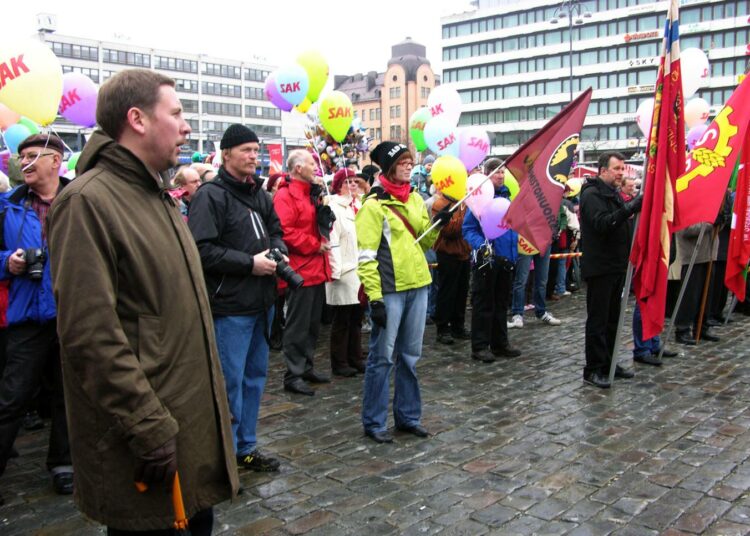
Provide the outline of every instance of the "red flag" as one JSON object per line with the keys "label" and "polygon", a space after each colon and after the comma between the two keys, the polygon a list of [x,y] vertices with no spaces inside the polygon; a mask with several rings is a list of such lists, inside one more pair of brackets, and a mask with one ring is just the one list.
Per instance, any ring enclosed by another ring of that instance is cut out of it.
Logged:
{"label": "red flag", "polygon": [[746,77],[735,90],[723,108],[718,114],[689,156],[685,173],[680,176],[676,184],[676,202],[677,210],[675,215],[674,232],[696,223],[703,222],[713,223],[722,205],[727,187],[744,141],[750,119],[750,77]]}
{"label": "red flag", "polygon": [[678,1],[672,0],[668,8],[662,54],[656,83],[654,111],[648,145],[648,163],[644,179],[645,189],[641,215],[630,258],[634,268],[633,282],[642,317],[643,339],[650,339],[662,331],[664,321],[671,226],[674,219],[674,186],[677,178],[685,169],[685,135],[683,97],[679,44]]}
{"label": "red flag", "polygon": [[737,298],[740,302],[745,300],[746,288],[747,269],[750,258],[750,132],[746,132],[745,141],[742,151],[742,161],[738,171],[731,231],[730,235],[725,278],[725,283],[727,287]]}
{"label": "red flag", "polygon": [[521,186],[518,194],[511,204],[504,220],[505,224],[517,232],[541,252],[545,251],[551,242],[553,234],[557,228],[557,219],[565,186],[580,138],[580,133],[591,98],[592,91],[590,87],[562,110],[505,161],[505,166],[515,177]]}

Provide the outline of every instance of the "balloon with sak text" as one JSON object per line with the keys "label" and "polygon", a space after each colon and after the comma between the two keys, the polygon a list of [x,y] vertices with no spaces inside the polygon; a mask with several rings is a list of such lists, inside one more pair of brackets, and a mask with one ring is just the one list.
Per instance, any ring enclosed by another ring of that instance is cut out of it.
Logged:
{"label": "balloon with sak text", "polygon": [[680,52],[680,61],[682,69],[683,99],[687,99],[693,96],[699,88],[706,86],[710,75],[709,61],[707,56],[703,50],[696,48],[688,48]]}
{"label": "balloon with sak text", "polygon": [[457,91],[450,87],[441,85],[432,89],[428,99],[427,106],[433,118],[444,118],[453,126],[457,126],[460,115],[462,103],[461,98]]}
{"label": "balloon with sak text", "polygon": [[708,129],[708,125],[703,123],[699,123],[693,127],[688,131],[687,138],[687,144],[688,150],[693,150],[701,139],[705,133]]}
{"label": "balloon with sak text", "polygon": [[71,122],[81,126],[89,128],[95,126],[96,120],[97,87],[89,77],[81,73],[73,72],[63,74],[63,93],[59,107],[59,113]]}
{"label": "balloon with sak text", "polygon": [[459,157],[462,161],[468,170],[471,170],[481,163],[488,154],[490,147],[489,137],[486,130],[479,127],[471,126],[473,127],[465,127],[461,129],[459,139]]}
{"label": "balloon with sak text", "polygon": [[424,130],[424,138],[429,149],[440,156],[447,155],[458,158],[460,146],[459,139],[459,129],[453,124],[445,118],[439,117],[432,117],[426,124]]}
{"label": "balloon with sak text", "polygon": [[518,235],[518,243],[517,247],[520,254],[530,256],[539,253],[539,250],[534,247],[533,245],[520,235]]}
{"label": "balloon with sak text", "polygon": [[409,130],[412,141],[417,151],[422,152],[428,147],[424,137],[424,130],[427,122],[431,119],[432,115],[427,107],[422,107],[415,111],[409,120]]}
{"label": "balloon with sak text", "polygon": [[322,55],[315,51],[308,51],[301,54],[297,57],[297,63],[304,68],[307,73],[309,82],[309,87],[306,96],[309,100],[311,105],[317,101],[327,81],[329,74],[329,67],[327,62]]}
{"label": "balloon with sak text", "polygon": [[438,158],[434,163],[431,172],[432,181],[436,188],[442,193],[455,200],[461,200],[466,194],[467,171],[465,167],[459,159],[453,156],[445,155]]}
{"label": "balloon with sak text", "polygon": [[281,97],[288,102],[294,105],[300,104],[306,97],[309,87],[309,81],[307,73],[303,67],[297,64],[293,64],[279,69],[275,74],[276,87]]}
{"label": "balloon with sak text", "polygon": [[650,133],[655,102],[652,97],[641,102],[636,111],[636,122],[643,135],[648,139]]}
{"label": "balloon with sak text", "polygon": [[485,206],[480,221],[484,236],[490,240],[500,237],[507,232],[510,228],[503,223],[504,218],[510,205],[510,201],[502,197],[496,197],[489,204]]}
{"label": "balloon with sak text", "polygon": [[276,85],[276,72],[268,74],[265,84],[265,88],[266,98],[280,110],[288,112],[292,110],[293,105],[281,96]]}
{"label": "balloon with sak text", "polygon": [[16,124],[9,127],[3,134],[6,145],[11,152],[11,153],[16,154],[18,149],[18,145],[32,134],[30,131],[25,125],[20,124]]}
{"label": "balloon with sak text", "polygon": [[684,109],[684,120],[688,129],[707,122],[710,114],[710,106],[708,102],[702,98],[694,98],[687,102]]}
{"label": "balloon with sak text", "polygon": [[60,62],[49,47],[42,42],[30,40],[8,41],[0,45],[0,102],[12,110],[42,125],[51,124],[56,118],[63,87],[63,74]]}
{"label": "balloon with sak text", "polygon": [[342,92],[338,91],[332,91],[321,100],[319,107],[319,116],[321,123],[327,132],[338,142],[343,141],[347,134],[353,119],[353,109],[352,104],[348,96]]}
{"label": "balloon with sak text", "polygon": [[467,193],[472,194],[467,198],[466,203],[470,210],[477,218],[481,218],[484,209],[492,200],[494,196],[494,188],[492,182],[483,174],[477,173],[468,177],[467,182]]}

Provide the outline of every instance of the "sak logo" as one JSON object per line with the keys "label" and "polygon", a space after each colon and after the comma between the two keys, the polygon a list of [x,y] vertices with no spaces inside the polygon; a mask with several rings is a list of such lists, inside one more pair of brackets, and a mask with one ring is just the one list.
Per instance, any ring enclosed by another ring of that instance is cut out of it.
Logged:
{"label": "sak logo", "polygon": [[17,57],[10,58],[10,62],[4,62],[0,64],[0,90],[6,85],[8,81],[11,81],[19,77],[24,73],[29,73],[30,71],[24,62],[24,55],[22,54]]}
{"label": "sak logo", "polygon": [[576,150],[579,143],[579,134],[573,134],[564,139],[552,154],[548,163],[546,172],[549,181],[563,189],[566,182],[576,154]]}
{"label": "sak logo", "polygon": [[403,149],[407,149],[406,145],[400,144],[395,146],[387,153],[388,157],[392,158],[396,153]]}

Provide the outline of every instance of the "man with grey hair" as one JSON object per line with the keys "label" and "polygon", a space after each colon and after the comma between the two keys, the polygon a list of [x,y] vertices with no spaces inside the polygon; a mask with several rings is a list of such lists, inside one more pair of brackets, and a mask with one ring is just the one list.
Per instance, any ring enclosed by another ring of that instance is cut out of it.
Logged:
{"label": "man with grey hair", "polygon": [[322,310],[325,300],[325,283],[331,280],[331,270],[328,254],[331,247],[325,232],[330,229],[326,215],[331,209],[322,206],[319,199],[322,189],[316,178],[316,164],[311,154],[304,150],[296,150],[291,152],[287,162],[287,167],[291,180],[282,182],[273,200],[283,231],[283,239],[289,250],[289,265],[305,280],[301,288],[287,288],[287,317],[283,340],[283,351],[287,369],[284,379],[284,390],[310,396],[316,392],[305,382],[326,383],[330,381],[329,377],[314,371],[313,358],[318,337]]}

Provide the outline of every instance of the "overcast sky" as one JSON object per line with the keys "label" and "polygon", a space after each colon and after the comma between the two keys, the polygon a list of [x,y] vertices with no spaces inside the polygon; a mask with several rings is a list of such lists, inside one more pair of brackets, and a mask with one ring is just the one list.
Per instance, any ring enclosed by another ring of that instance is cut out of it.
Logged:
{"label": "overcast sky", "polygon": [[96,39],[120,41],[137,45],[244,60],[264,61],[276,66],[291,63],[299,52],[317,49],[329,62],[331,75],[385,70],[391,47],[408,36],[427,47],[427,56],[436,72],[440,73],[440,17],[472,9],[466,0],[375,0],[371,2],[341,1],[244,0],[238,3],[184,0],[173,2],[130,0],[114,2],[87,2],[79,0],[32,0],[24,2],[11,2],[5,10],[2,39],[17,39],[33,35],[36,30],[36,14],[40,12],[57,14],[58,33]]}

